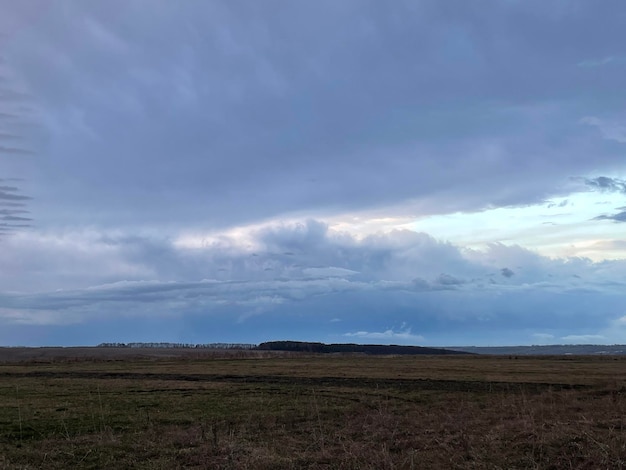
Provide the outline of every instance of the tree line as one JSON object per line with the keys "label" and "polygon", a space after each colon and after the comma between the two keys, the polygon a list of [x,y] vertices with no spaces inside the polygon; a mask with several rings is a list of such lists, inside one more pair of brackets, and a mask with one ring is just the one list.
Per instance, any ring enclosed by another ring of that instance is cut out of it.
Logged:
{"label": "tree line", "polygon": [[343,343],[337,344],[327,344],[319,342],[279,341],[272,341],[259,344],[235,343],[208,343],[204,344],[159,342],[132,342],[128,343],[112,342],[101,343],[96,347],[107,348],[167,348],[241,350],[279,351],[290,352],[319,353],[358,353],[376,355],[440,355],[463,354],[473,354],[468,352],[437,348],[417,346],[366,344]]}
{"label": "tree line", "polygon": [[278,341],[260,343],[256,349],[261,350],[319,353],[360,353],[376,355],[417,355],[468,354],[468,353],[439,348],[435,348],[416,346],[390,345],[364,344],[340,343],[342,344],[327,344],[316,342]]}
{"label": "tree line", "polygon": [[132,342],[128,343],[114,342],[105,342],[97,345],[97,347],[106,348],[108,347],[113,348],[175,348],[198,349],[235,349],[252,350],[258,346],[254,344],[238,343],[208,343],[204,344],[186,343],[156,342]]}

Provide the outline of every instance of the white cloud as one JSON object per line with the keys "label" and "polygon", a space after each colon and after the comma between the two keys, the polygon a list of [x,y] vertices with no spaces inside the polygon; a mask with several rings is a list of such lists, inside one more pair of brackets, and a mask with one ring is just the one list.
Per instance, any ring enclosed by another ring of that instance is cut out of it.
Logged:
{"label": "white cloud", "polygon": [[303,274],[306,276],[315,278],[338,277],[344,277],[359,274],[359,272],[348,269],[337,267],[318,267],[306,268],[302,270]]}
{"label": "white cloud", "polygon": [[573,343],[580,344],[585,343],[602,342],[606,340],[606,338],[604,335],[592,334],[584,334],[582,335],[569,335],[561,337],[561,341],[562,340],[568,343]]}
{"label": "white cloud", "polygon": [[415,343],[424,341],[425,338],[421,335],[412,334],[411,329],[404,325],[400,330],[389,329],[379,332],[361,331],[345,333],[342,336],[349,338],[356,338],[362,340],[393,341],[411,342]]}

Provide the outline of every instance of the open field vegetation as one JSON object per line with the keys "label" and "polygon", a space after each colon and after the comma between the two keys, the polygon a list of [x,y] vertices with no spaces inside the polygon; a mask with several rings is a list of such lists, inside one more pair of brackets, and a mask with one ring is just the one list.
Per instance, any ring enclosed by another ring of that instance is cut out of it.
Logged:
{"label": "open field vegetation", "polygon": [[626,357],[544,357],[306,355],[251,352],[212,353],[156,357],[126,357],[111,351],[65,357],[40,357],[36,360],[0,363],[0,468],[12,469],[121,468],[154,469],[195,468],[238,469],[455,469],[558,469],[567,468],[614,469],[626,468]]}

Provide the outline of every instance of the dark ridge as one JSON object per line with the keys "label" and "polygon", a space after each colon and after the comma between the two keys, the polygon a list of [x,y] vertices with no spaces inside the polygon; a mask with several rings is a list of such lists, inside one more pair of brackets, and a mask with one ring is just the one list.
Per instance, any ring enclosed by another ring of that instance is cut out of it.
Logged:
{"label": "dark ridge", "polygon": [[390,345],[379,345],[375,344],[371,345],[355,344],[327,344],[316,342],[280,341],[263,342],[257,346],[256,350],[282,351],[316,353],[361,353],[373,355],[448,355],[471,354],[471,352],[450,350],[449,349],[414,346]]}

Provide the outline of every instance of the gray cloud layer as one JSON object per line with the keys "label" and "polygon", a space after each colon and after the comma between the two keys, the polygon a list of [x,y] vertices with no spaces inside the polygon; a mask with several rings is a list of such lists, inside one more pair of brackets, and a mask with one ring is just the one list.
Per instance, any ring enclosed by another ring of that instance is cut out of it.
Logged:
{"label": "gray cloud layer", "polygon": [[285,212],[360,209],[414,200],[417,213],[437,213],[536,202],[563,191],[567,178],[612,165],[622,150],[580,120],[584,116],[618,119],[626,69],[617,62],[604,72],[577,64],[609,57],[625,39],[621,3],[609,0],[600,6],[582,0],[567,3],[490,1],[479,7],[463,1],[396,2],[385,6],[376,1],[303,3],[271,2],[256,6],[221,2],[177,4],[134,1],[89,3],[3,2],[8,30],[6,56],[41,109],[47,134],[47,157],[40,160],[40,172],[56,182],[54,188],[40,180],[38,204],[50,224],[57,206],[72,214],[72,224],[132,224],[178,222],[217,227],[274,216]]}
{"label": "gray cloud layer", "polygon": [[[261,228],[253,235],[254,251],[237,246],[236,241],[226,239],[195,249],[177,247],[172,242],[136,237],[93,237],[87,250],[68,239],[64,245],[59,239],[47,241],[56,245],[57,255],[71,262],[73,279],[83,279],[83,287],[59,290],[47,279],[31,275],[46,261],[34,250],[29,258],[20,261],[30,279],[31,292],[0,294],[0,316],[5,323],[40,324],[87,323],[98,318],[152,317],[190,315],[225,318],[234,323],[245,321],[249,317],[292,313],[311,320],[331,314],[352,319],[351,324],[364,331],[374,331],[392,320],[430,328],[448,320],[454,329],[467,322],[480,322],[483,328],[557,328],[569,309],[579,325],[606,325],[623,315],[626,265],[623,261],[596,263],[580,259],[550,260],[516,246],[492,245],[487,252],[463,252],[450,244],[438,242],[427,235],[401,231],[366,238],[360,241],[345,234],[329,231],[324,224],[310,220],[307,224]],[[129,281],[102,283],[124,275]],[[61,271],[54,283],[67,284]],[[500,266],[503,262],[515,267],[516,272]],[[2,284],[10,286],[11,280],[5,276]],[[602,312],[596,311],[595,304],[604,306]]]}

